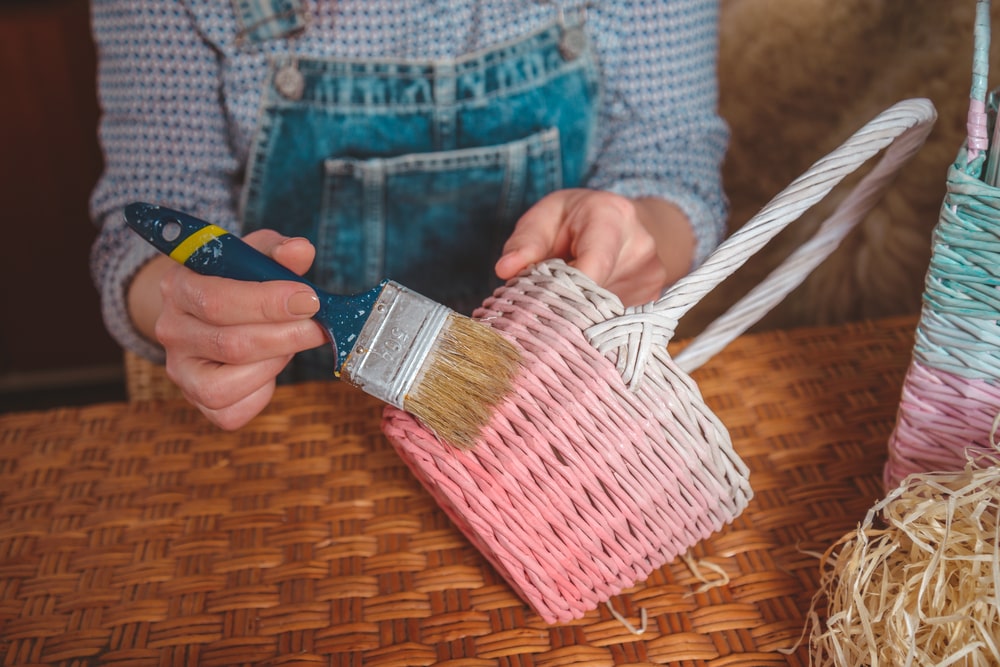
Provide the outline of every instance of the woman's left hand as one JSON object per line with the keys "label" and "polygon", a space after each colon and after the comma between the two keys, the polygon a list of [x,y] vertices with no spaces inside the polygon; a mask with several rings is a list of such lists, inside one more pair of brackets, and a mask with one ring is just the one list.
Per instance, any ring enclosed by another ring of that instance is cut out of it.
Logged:
{"label": "woman's left hand", "polygon": [[548,194],[521,217],[505,246],[495,268],[498,278],[507,280],[532,264],[551,258],[561,258],[587,275],[597,283],[618,295],[626,306],[642,304],[656,299],[664,288],[688,272],[691,267],[695,243],[693,233],[685,215],[671,203],[652,197],[632,199],[609,192],[584,189],[565,189]]}

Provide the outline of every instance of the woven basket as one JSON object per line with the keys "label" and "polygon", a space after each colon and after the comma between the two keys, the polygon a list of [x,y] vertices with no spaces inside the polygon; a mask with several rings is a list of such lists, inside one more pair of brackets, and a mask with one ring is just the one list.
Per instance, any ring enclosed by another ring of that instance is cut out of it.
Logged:
{"label": "woven basket", "polygon": [[166,373],[164,366],[155,363],[129,350],[125,350],[123,354],[125,377],[126,397],[132,401],[177,399],[183,396],[179,387],[170,380]]}
{"label": "woven basket", "polygon": [[[259,666],[402,667],[656,667],[807,667],[807,645],[798,645],[820,577],[816,556],[862,520],[880,491],[885,449],[912,346],[916,317],[742,335],[693,374],[707,402],[729,429],[738,453],[750,468],[756,497],[733,523],[695,546],[690,553],[714,586],[707,588],[681,559],[665,564],[640,583],[569,624],[546,624],[528,608],[445,515],[380,433],[383,403],[342,383],[318,382],[279,386],[264,413],[236,432],[218,430],[184,399],[104,404],[0,415],[0,665],[47,665],[55,667]],[[645,633],[635,634],[613,616],[612,608]]]}
{"label": "woven basket", "polygon": [[[510,397],[499,407],[474,448],[462,452],[442,443],[406,412],[387,408],[382,428],[400,455],[458,527],[530,606],[548,623],[576,619],[734,520],[752,497],[747,468],[734,451],[726,428],[706,405],[696,383],[687,375],[764,315],[808,275],[876,203],[896,172],[923,144],[936,116],[930,101],[903,101],[879,115],[790,185],[720,247],[699,268],[670,288],[657,302],[626,309],[616,297],[559,260],[542,263],[500,288],[474,315],[515,341],[523,353],[523,370]],[[885,153],[811,238],[750,293],[672,358],[666,350],[679,318],[793,220],[823,198],[842,179],[885,148]]]}
{"label": "woven basket", "polygon": [[995,453],[993,433],[1000,410],[1000,254],[1000,190],[983,181],[1000,147],[989,147],[986,96],[990,31],[990,2],[977,1],[973,77],[968,124],[968,139],[947,174],[946,194],[935,231],[912,360],[902,392],[897,424],[889,440],[889,457],[883,479],[890,490],[911,473],[960,470],[983,453]]}

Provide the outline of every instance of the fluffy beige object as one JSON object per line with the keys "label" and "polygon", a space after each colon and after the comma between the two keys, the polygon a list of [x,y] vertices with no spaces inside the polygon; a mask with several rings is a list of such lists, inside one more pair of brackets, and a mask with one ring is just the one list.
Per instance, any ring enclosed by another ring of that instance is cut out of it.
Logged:
{"label": "fluffy beige object", "polygon": [[[883,110],[903,99],[926,96],[937,106],[939,118],[925,146],[904,169],[881,203],[807,281],[764,319],[757,328],[836,323],[867,318],[918,312],[931,248],[931,236],[944,194],[946,172],[964,141],[971,77],[975,0],[722,0],[720,31],[720,111],[730,125],[732,137],[723,175],[731,205],[730,232],[741,226],[796,177]],[[779,236],[683,318],[678,336],[695,334],[763,277],[806,239],[845,194],[853,179],[839,188]],[[993,23],[1000,21],[1000,3],[994,3]]]}
{"label": "fluffy beige object", "polygon": [[873,507],[855,534],[847,535],[823,555],[821,587],[814,604],[824,597],[827,602],[825,622],[813,614],[811,638],[812,664],[818,667],[939,666],[989,667],[1000,664],[1000,480],[1000,468],[993,461],[983,469],[970,465],[965,471],[913,474]]}

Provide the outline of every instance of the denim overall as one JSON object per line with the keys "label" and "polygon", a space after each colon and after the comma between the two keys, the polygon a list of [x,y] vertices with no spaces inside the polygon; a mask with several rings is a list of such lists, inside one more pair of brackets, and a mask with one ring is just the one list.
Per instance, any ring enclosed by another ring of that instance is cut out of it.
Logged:
{"label": "denim overall", "polygon": [[[523,38],[453,60],[404,61],[286,58],[272,63],[258,128],[250,153],[243,203],[244,232],[267,227],[312,240],[318,255],[308,277],[327,291],[345,294],[368,290],[386,277],[467,315],[497,286],[493,267],[517,220],[529,207],[554,190],[583,184],[595,126],[599,90],[595,62],[579,28],[556,24]],[[301,27],[298,0],[244,0],[234,4],[243,11],[244,39],[292,38]],[[334,356],[327,347],[303,353],[282,377],[284,381],[330,377]]]}

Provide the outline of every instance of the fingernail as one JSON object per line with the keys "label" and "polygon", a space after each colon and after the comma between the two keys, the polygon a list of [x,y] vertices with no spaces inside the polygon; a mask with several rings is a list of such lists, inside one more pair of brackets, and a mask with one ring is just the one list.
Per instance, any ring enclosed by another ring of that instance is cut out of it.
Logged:
{"label": "fingernail", "polygon": [[295,293],[288,298],[286,305],[289,312],[294,315],[310,316],[316,313],[319,308],[319,301],[316,295],[310,291],[301,291]]}

